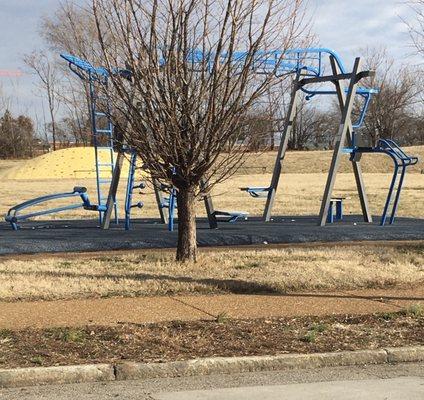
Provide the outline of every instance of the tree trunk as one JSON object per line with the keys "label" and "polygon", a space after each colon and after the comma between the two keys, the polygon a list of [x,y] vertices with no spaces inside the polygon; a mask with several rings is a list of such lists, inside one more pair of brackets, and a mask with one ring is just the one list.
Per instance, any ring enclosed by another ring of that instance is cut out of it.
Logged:
{"label": "tree trunk", "polygon": [[51,99],[51,97],[49,97],[49,108],[51,120],[52,128],[53,149],[53,151],[56,151],[56,125],[55,120],[53,103]]}
{"label": "tree trunk", "polygon": [[183,262],[192,261],[196,262],[197,252],[196,221],[195,208],[195,188],[184,188],[178,190],[177,195],[178,219],[178,243],[176,259]]}

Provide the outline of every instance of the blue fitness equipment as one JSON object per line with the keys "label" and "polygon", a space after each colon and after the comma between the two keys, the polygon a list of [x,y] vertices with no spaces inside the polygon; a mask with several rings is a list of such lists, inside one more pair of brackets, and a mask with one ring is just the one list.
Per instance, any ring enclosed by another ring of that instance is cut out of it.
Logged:
{"label": "blue fitness equipment", "polygon": [[[177,207],[177,191],[175,187],[176,186],[170,186],[168,187],[169,193],[169,197],[167,198],[168,216],[168,230],[172,232],[174,229],[174,216],[175,210]],[[173,167],[172,170],[172,175],[175,176],[177,172],[175,167]]]}
{"label": "blue fitness equipment", "polygon": [[131,221],[131,208],[142,208],[144,204],[141,201],[134,204],[132,203],[133,193],[135,189],[144,189],[146,186],[144,182],[142,182],[137,186],[134,185],[135,179],[136,163],[137,157],[136,153],[132,150],[130,157],[130,164],[127,185],[125,203],[125,230],[129,230]]}
{"label": "blue fitness equipment", "polygon": [[162,209],[167,209],[168,211],[167,218],[166,218],[168,229],[170,232],[174,231],[174,227],[175,211],[177,208],[177,191],[175,187],[171,185],[164,184],[159,184],[159,188],[160,192],[167,195],[161,197],[159,204]]}
{"label": "blue fitness equipment", "polygon": [[[365,222],[372,222],[360,166],[361,155],[365,153],[382,153],[388,155],[394,161],[394,172],[381,219],[380,225],[384,225],[390,210],[390,225],[394,222],[407,167],[414,165],[419,161],[416,157],[406,155],[402,149],[392,140],[381,139],[375,147],[360,147],[358,143],[356,131],[363,125],[372,97],[379,91],[375,88],[358,87],[358,84],[362,79],[373,75],[373,71],[360,71],[360,58],[356,59],[352,72],[348,73],[338,53],[326,48],[300,48],[281,51],[257,51],[250,66],[256,74],[295,75],[291,99],[270,185],[266,187],[250,187],[240,188],[255,198],[267,198],[262,220],[269,221],[280,177],[288,140],[296,114],[300,91],[310,100],[317,95],[337,95],[342,116],[319,217],[319,225],[342,219],[342,201],[331,197],[341,155],[349,154],[355,176]],[[6,217],[14,229],[18,229],[18,222],[29,218],[81,207],[88,210],[99,212],[99,218],[103,229],[108,229],[112,211],[118,223],[118,206],[116,200],[116,192],[118,185],[124,156],[129,155],[130,167],[126,190],[125,211],[125,229],[130,229],[131,209],[143,207],[143,202],[132,203],[134,189],[144,189],[144,183],[134,185],[137,157],[135,152],[121,144],[117,146],[118,156],[116,161],[114,151],[115,146],[114,127],[111,118],[111,103],[107,91],[110,74],[118,74],[127,79],[131,79],[131,72],[125,69],[116,68],[109,72],[106,68],[94,66],[88,62],[72,55],[60,54],[67,61],[71,70],[89,85],[91,122],[94,147],[98,205],[91,205],[85,188],[74,188],[73,192],[44,196],[23,203],[10,209]],[[237,66],[251,61],[247,52],[223,53],[219,55],[193,50],[187,57],[187,62],[192,64],[193,70],[212,70],[216,63],[228,63],[229,56],[234,67],[234,73],[237,74]],[[160,184],[154,180],[154,189],[162,222],[168,223],[168,229],[172,231],[174,227],[174,213],[177,206],[175,187]],[[247,213],[238,211],[218,211],[214,209],[211,197],[207,194],[204,199],[210,227],[216,229],[218,217],[231,223],[247,217]],[[24,214],[19,214],[23,209],[48,201],[80,196],[82,203]],[[351,121],[352,106],[356,98],[362,99],[359,115],[355,122]],[[326,75],[326,58],[330,60],[331,74]],[[336,88],[314,87],[323,83],[333,84]],[[107,162],[101,162],[101,152],[106,152]],[[100,84],[102,97],[97,93]],[[336,218],[332,213],[336,204]],[[162,211],[168,208],[168,216]],[[349,83],[345,88],[344,81]],[[348,146],[344,146],[347,139]],[[109,176],[103,177],[106,172]],[[166,192],[168,197],[162,195]]]}
{"label": "blue fitness equipment", "polygon": [[[319,225],[324,226],[326,222],[331,222],[342,219],[342,201],[331,197],[338,168],[341,154],[346,153],[350,154],[365,222],[372,222],[360,166],[360,158],[362,153],[382,153],[391,157],[394,163],[394,173],[379,225],[385,225],[389,208],[391,208],[389,224],[393,224],[398,206],[400,196],[407,167],[414,165],[419,161],[416,157],[406,155],[402,149],[392,140],[380,140],[375,147],[358,147],[357,131],[363,124],[373,96],[378,93],[378,89],[374,88],[359,87],[358,84],[363,78],[374,75],[372,71],[360,71],[360,58],[355,59],[353,71],[348,73],[339,55],[335,52],[326,48],[307,48],[282,51],[259,52],[252,65],[256,73],[273,73],[281,76],[285,74],[296,74],[288,113],[286,119],[270,186],[266,187],[246,187],[240,188],[254,198],[267,198],[263,216],[263,221],[269,221],[281,172],[289,137],[296,114],[299,100],[299,92],[303,92],[308,100],[318,95],[334,95],[338,97],[342,117],[319,216]],[[352,123],[351,118],[352,109],[354,100],[359,97],[362,99],[358,120]],[[205,63],[201,52],[194,52],[191,56],[192,63],[200,68]],[[235,64],[243,64],[246,60],[247,53],[240,52],[232,55]],[[206,60],[214,60],[210,63],[206,63],[208,68],[213,68],[215,60],[219,62],[228,62],[228,58],[225,53],[220,59],[212,55]],[[329,57],[332,74],[325,76],[324,60]],[[323,83],[332,83],[336,88],[326,88],[310,86]],[[349,81],[349,85],[345,88],[341,81]],[[336,216],[334,219],[333,206],[336,205]],[[349,147],[344,147],[346,139]]]}
{"label": "blue fitness equipment", "polygon": [[[119,174],[122,166],[124,156],[127,155],[130,163],[125,197],[125,220],[124,225],[126,230],[130,229],[131,212],[133,208],[143,208],[143,202],[132,203],[134,189],[144,189],[145,182],[135,185],[135,176],[137,156],[133,150],[116,141],[113,123],[111,119],[111,103],[108,94],[108,81],[110,74],[104,67],[95,67],[87,61],[71,55],[61,54],[62,58],[68,61],[70,69],[83,80],[89,83],[91,120],[93,143],[95,150],[95,161],[98,199],[103,211],[99,213],[100,223],[104,229],[108,228],[112,210],[117,224],[118,222],[118,205],[116,199],[116,192],[119,181],[119,175],[115,184],[111,184],[116,173],[116,165],[119,164]],[[128,70],[115,68],[111,73],[130,80],[131,74]],[[101,152],[106,152],[106,163],[100,161]],[[101,85],[102,97],[98,95],[97,85]],[[99,122],[103,119],[104,128],[99,128]],[[99,109],[98,101],[103,101],[103,108]],[[118,160],[115,159],[115,149],[118,149]],[[106,171],[107,177],[102,176]]]}
{"label": "blue fitness equipment", "polygon": [[[302,77],[310,77],[321,78],[325,76],[325,57],[333,57],[340,71],[339,78],[343,76],[347,77],[349,75],[340,56],[334,51],[328,48],[296,48],[296,49],[261,51],[256,51],[251,68],[258,74],[273,74],[280,76],[301,73]],[[200,69],[206,65],[209,70],[213,68],[216,58],[216,54],[212,52],[204,54],[201,50],[193,50],[188,56],[188,62],[192,63],[194,69]],[[363,98],[363,103],[358,120],[353,125],[354,128],[359,128],[363,123],[373,95],[378,93],[378,89],[373,88],[359,87],[356,91],[357,95]],[[336,95],[336,90],[320,89],[310,89],[302,85],[300,88],[306,95],[308,101],[317,95]],[[243,66],[250,54],[246,52],[239,51],[231,53],[232,61],[235,67],[233,72],[237,74],[237,65]],[[218,59],[220,63],[228,62],[229,53],[222,53]]]}
{"label": "blue fitness equipment", "polygon": [[[330,207],[328,213],[327,222],[330,223],[334,223],[334,221],[341,221],[343,218],[343,202],[344,198],[340,197],[336,198],[333,197],[330,202]],[[335,208],[335,212],[334,214],[334,210]]]}
{"label": "blue fitness equipment", "polygon": [[[114,140],[114,127],[110,117],[110,100],[107,94],[109,73],[104,67],[95,67],[89,62],[68,54],[61,54],[62,58],[68,62],[69,67],[79,78],[88,83],[90,99],[89,104],[93,143],[95,151],[95,163],[97,196],[98,204],[93,206],[90,202],[85,188],[76,187],[73,192],[48,195],[27,201],[10,209],[6,217],[6,221],[11,223],[13,229],[19,229],[18,221],[22,221],[30,218],[83,207],[86,210],[98,212],[101,225],[103,217],[108,208],[106,201],[115,168],[115,159],[114,148],[116,144]],[[26,214],[20,214],[25,209],[49,201],[78,196],[82,197],[83,203],[37,211]],[[135,153],[131,157],[130,168],[131,186],[127,186],[125,210],[125,227],[129,230],[130,222],[130,209],[136,207],[142,208],[142,201],[131,205],[132,193],[134,189]],[[131,77],[126,69],[114,69],[112,73],[120,75],[126,78]],[[118,206],[114,196],[112,206],[116,223],[118,223]],[[103,87],[99,96],[99,85]],[[106,162],[101,159],[103,154]],[[105,172],[109,176],[104,176]]]}
{"label": "blue fitness equipment", "polygon": [[[280,51],[257,51],[253,56],[246,52],[237,52],[217,54],[212,52],[206,53],[199,50],[193,50],[186,58],[192,65],[194,70],[203,71],[212,71],[216,64],[231,64],[234,68],[234,74],[238,73],[238,64],[242,70],[248,62],[254,74],[273,74],[277,76],[295,75],[292,96],[276,161],[270,186],[266,187],[259,187],[255,186],[240,188],[254,198],[267,198],[263,216],[263,221],[269,221],[280,177],[283,161],[287,148],[288,140],[296,114],[299,100],[299,92],[303,92],[307,100],[319,95],[337,95],[343,116],[343,141],[348,138],[352,146],[356,143],[355,130],[361,127],[363,123],[372,98],[379,91],[374,88],[358,87],[358,81],[373,74],[369,71],[360,71],[348,72],[338,54],[327,48],[299,48]],[[324,225],[330,210],[331,191],[334,185],[334,178],[337,171],[337,165],[333,165],[330,170],[328,182],[320,214],[320,225]],[[365,219],[371,222],[366,196],[359,164],[355,161],[354,170],[356,177]],[[362,101],[358,118],[353,124],[350,120],[353,102],[356,97]],[[331,63],[332,74],[326,75],[327,57]],[[351,84],[347,87],[340,88],[343,80],[350,80]],[[336,85],[336,89],[318,86],[323,83]],[[345,106],[344,101],[345,97],[349,99],[349,104]],[[209,208],[213,209],[213,205],[210,199]],[[339,156],[337,153],[337,164]]]}
{"label": "blue fitness equipment", "polygon": [[[101,206],[93,205],[91,204],[85,187],[74,187],[73,192],[60,193],[43,196],[24,202],[11,208],[4,219],[11,224],[13,230],[18,230],[19,226],[18,222],[26,220],[35,217],[55,213],[81,208],[92,211],[104,211]],[[82,201],[82,203],[78,203],[65,206],[51,208],[46,210],[34,211],[26,214],[22,214],[22,211],[32,207],[49,201],[75,197],[79,197]]]}
{"label": "blue fitness equipment", "polygon": [[[100,215],[100,222],[103,229],[108,229],[113,208],[116,223],[118,223],[118,206],[116,200],[116,193],[124,157],[128,157],[130,162],[125,199],[125,229],[129,231],[131,224],[131,212],[133,208],[143,208],[143,201],[133,203],[134,190],[146,188],[144,181],[135,186],[135,172],[138,158],[136,152],[122,143],[117,143],[114,132],[114,128],[111,118],[111,106],[108,94],[108,81],[110,74],[104,67],[95,67],[87,61],[71,55],[61,54],[61,57],[68,61],[70,69],[78,76],[89,83],[90,91],[90,102],[92,133],[95,150],[97,189],[99,204],[103,206]],[[168,229],[173,231],[176,190],[172,189],[167,201],[157,187],[158,183],[154,181],[154,187],[162,222],[168,223]],[[110,72],[114,75],[120,75],[127,79],[131,79],[131,72],[126,69],[115,68]],[[110,162],[104,163],[99,162],[100,151],[107,151],[106,155]],[[98,129],[98,118],[105,118],[107,122],[105,129]],[[102,87],[103,97],[99,98],[96,88],[99,83]],[[101,176],[105,170],[101,167],[107,167],[110,177],[105,178]],[[104,100],[103,109],[99,111],[98,100]],[[164,215],[162,209],[168,209],[168,217]],[[118,149],[118,155],[116,161],[114,150]],[[101,141],[105,138],[106,144]]]}
{"label": "blue fitness equipment", "polygon": [[[101,97],[98,93],[98,85],[102,86],[105,94],[107,92],[109,72],[103,67],[95,67],[87,61],[68,54],[60,54],[61,57],[68,62],[69,69],[76,74],[79,78],[88,83],[90,98],[89,105],[91,117],[91,124],[93,143],[95,151],[95,161],[96,179],[97,195],[98,205],[106,207],[106,200],[115,166],[114,139],[113,124],[110,118],[110,100],[108,96],[103,94]],[[113,208],[114,210],[115,222],[118,223],[118,206],[115,198]],[[99,212],[99,219],[102,224],[103,212]],[[118,74],[125,70],[114,71]],[[102,157],[106,159],[106,162],[102,161]]]}
{"label": "blue fitness equipment", "polygon": [[407,155],[393,140],[387,139],[380,139],[375,147],[361,147],[345,148],[344,151],[351,154],[351,159],[354,159],[358,154],[369,153],[380,153],[388,155],[392,160],[394,164],[394,170],[382,215],[380,221],[380,225],[384,226],[386,222],[388,213],[390,212],[389,224],[393,224],[395,219],[396,214],[402,189],[407,167],[412,166],[418,163],[418,157]]}

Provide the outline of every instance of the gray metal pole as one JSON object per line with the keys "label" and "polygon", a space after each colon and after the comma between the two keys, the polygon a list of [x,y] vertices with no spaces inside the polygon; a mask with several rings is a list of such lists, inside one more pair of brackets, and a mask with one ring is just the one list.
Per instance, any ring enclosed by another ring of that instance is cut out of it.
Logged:
{"label": "gray metal pole", "polygon": [[[365,222],[372,222],[372,216],[369,208],[369,204],[367,196],[360,163],[360,157],[351,160],[353,169],[358,192],[363,216]],[[346,101],[344,86],[340,81],[336,81],[335,84],[339,103],[340,111],[343,112]],[[347,139],[349,146],[353,146],[353,134],[354,134],[351,120],[349,117],[347,135]],[[332,70],[335,75],[340,73],[340,72],[333,56],[330,56],[330,61]]]}
{"label": "gray metal pole", "polygon": [[292,87],[291,99],[279,147],[277,154],[270,186],[268,192],[267,199],[262,219],[267,222],[271,219],[272,210],[281,174],[283,161],[284,159],[288,144],[289,137],[293,127],[293,123],[296,115],[300,98],[299,88],[298,84],[301,76],[301,71],[298,71]]}
{"label": "gray metal pole", "polygon": [[161,223],[166,224],[168,223],[168,217],[164,211],[164,207],[163,209],[162,205],[164,202],[162,192],[160,189],[160,184],[158,180],[156,179],[152,179],[153,188],[154,188],[155,197],[160,217],[161,221]]}
{"label": "gray metal pole", "polygon": [[357,81],[357,75],[361,65],[361,59],[356,57],[351,75],[351,76],[345,103],[343,109],[341,120],[336,138],[336,141],[330,168],[327,180],[319,216],[319,226],[325,226],[331,199],[331,197],[343,151],[349,126],[351,120],[350,118],[352,111],[355,96],[358,84]]}
{"label": "gray metal pole", "polygon": [[[203,196],[203,199],[207,215],[207,217],[210,229],[216,229],[218,228],[218,224],[212,199],[210,194],[208,193]],[[203,191],[206,185],[206,182],[204,178],[202,178],[200,182],[200,187]]]}
{"label": "gray metal pole", "polygon": [[125,157],[124,153],[120,151],[118,154],[115,164],[111,184],[110,184],[108,196],[106,204],[106,210],[103,215],[102,224],[101,228],[105,230],[109,229],[112,212],[114,208],[116,201],[116,196],[121,174],[123,164]]}

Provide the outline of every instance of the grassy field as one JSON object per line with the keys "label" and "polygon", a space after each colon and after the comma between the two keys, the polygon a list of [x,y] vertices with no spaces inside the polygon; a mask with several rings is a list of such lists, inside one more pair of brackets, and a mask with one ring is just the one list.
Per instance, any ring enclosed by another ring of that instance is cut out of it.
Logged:
{"label": "grassy field", "polygon": [[[95,181],[92,177],[92,171],[86,176],[77,174],[69,169],[68,177],[57,178],[66,175],[65,171],[79,158],[74,149],[70,149],[69,160],[65,161],[67,153],[48,155],[34,161],[18,161],[0,160],[0,214],[5,214],[10,207],[22,201],[49,193],[64,192],[71,191],[74,186],[86,186],[93,202],[96,202],[96,194]],[[281,182],[274,209],[274,215],[313,215],[318,213],[326,179],[326,175],[331,157],[331,151],[305,151],[303,152],[289,152],[286,157]],[[234,177],[214,189],[213,194],[216,209],[245,211],[252,215],[261,215],[264,205],[264,199],[254,199],[238,188],[248,186],[269,186],[275,155],[275,151],[258,155],[249,155],[245,164]],[[380,155],[363,155],[363,165],[366,185],[373,214],[379,215],[382,210],[390,181],[392,168],[388,157]],[[406,179],[398,214],[402,216],[424,217],[424,211],[421,206],[424,189],[424,174],[420,174],[422,165],[418,164],[412,168]],[[356,188],[348,158],[345,157],[340,169],[341,173],[338,177],[334,194],[347,197],[345,211],[348,215],[360,212]],[[133,209],[134,216],[156,217],[158,214],[152,189],[143,190],[144,196],[135,195],[134,201],[144,201],[145,207],[141,210]],[[96,213],[84,211],[80,210],[42,217],[46,219],[69,218],[97,218]],[[83,149],[80,158],[84,164],[75,166],[83,171],[87,162],[91,162],[89,149]],[[424,156],[424,146],[407,148],[407,153]],[[125,179],[123,179],[118,196],[119,203],[123,204]],[[51,167],[55,178],[47,179],[49,175],[49,155],[55,163]],[[199,201],[198,216],[204,216],[204,208]],[[42,169],[38,172],[31,167],[32,163]],[[8,179],[7,176],[17,176],[21,179]],[[67,168],[60,169],[62,161]],[[54,205],[66,204],[59,202]]]}
{"label": "grassy field", "polygon": [[[95,177],[94,160],[94,152],[92,148],[69,148],[46,154],[31,160],[14,161],[6,160],[0,160],[0,178],[5,179],[30,180],[47,179],[72,179],[91,178]],[[331,161],[332,151],[297,151],[287,153],[284,162],[284,173],[327,173]],[[238,175],[245,175],[265,173],[272,173],[277,152],[254,153],[247,154],[244,163],[237,172]],[[392,170],[393,166],[390,158],[380,154],[364,154],[362,158],[362,165],[364,173],[386,173]],[[424,158],[424,146],[405,147],[406,153]],[[351,173],[351,166],[348,157],[344,157],[340,167],[340,173]],[[421,173],[424,168],[420,163],[409,169],[413,173]],[[122,174],[126,174],[128,166],[125,163]],[[105,161],[105,154],[101,152],[100,157]]]}
{"label": "grassy field", "polygon": [[16,167],[17,168],[22,165],[25,161],[26,160],[1,160],[0,158],[0,177],[4,174],[11,169]]}
{"label": "grassy field", "polygon": [[[273,211],[273,215],[314,215],[318,214],[327,175],[318,173],[316,174],[283,174]],[[0,180],[0,214],[4,215],[11,206],[28,199],[50,193],[71,191],[74,186],[86,186],[93,202],[96,202],[95,179],[62,179],[60,180]],[[240,191],[238,187],[251,186],[269,186],[270,174],[236,175],[230,180],[216,187],[213,192],[213,200],[216,209],[248,211],[250,215],[261,215],[265,203],[264,199],[253,199],[247,193]],[[398,212],[399,216],[424,217],[424,209],[421,205],[424,192],[424,174],[410,174],[406,178]],[[375,216],[381,214],[391,178],[390,174],[365,174],[365,180],[372,211]],[[352,174],[340,174],[337,180],[334,195],[342,195],[348,197],[345,201],[345,214],[353,214],[360,212],[359,202],[354,179]],[[144,195],[134,195],[134,201],[143,201],[145,205],[143,209],[134,209],[132,214],[136,217],[157,217],[158,213],[152,189],[143,190]],[[80,209],[41,217],[45,219],[78,218],[97,218],[97,213]],[[124,191],[123,184],[119,191],[118,200],[122,207],[124,200]],[[203,203],[199,200],[198,207],[198,216],[205,215]],[[69,203],[73,200],[68,200],[54,203],[55,205]]]}
{"label": "grassy field", "polygon": [[56,257],[32,260],[0,260],[0,300],[4,301],[121,296],[139,296],[177,294],[248,293],[266,293],[279,294],[289,292],[342,290],[364,288],[382,288],[402,285],[415,286],[424,284],[424,243],[379,246],[375,245],[351,246],[345,245],[318,247],[314,246],[260,250],[221,250],[201,252],[197,264],[175,264],[173,252],[152,252],[96,257]]}
{"label": "grassy field", "polygon": [[[327,173],[331,162],[332,151],[293,151],[287,153],[284,162],[283,171],[286,173],[301,173],[305,174],[316,173]],[[253,153],[247,157],[244,166],[240,168],[238,174],[246,174],[262,172],[262,170],[271,174],[276,156],[276,152],[267,152],[259,155]],[[363,171],[366,173],[386,173],[393,170],[393,163],[388,156],[380,154],[364,154],[361,161]],[[412,146],[404,149],[407,154],[417,156],[422,160],[424,159],[424,146]],[[349,161],[349,157],[345,156],[341,164],[339,171],[343,173],[350,173],[352,169]],[[414,173],[421,173],[424,169],[423,163],[419,163],[415,166],[410,168],[409,172]]]}
{"label": "grassy field", "polygon": [[[201,253],[198,264],[175,265],[173,252],[142,253],[96,258],[51,258],[32,260],[0,260],[0,301],[10,301],[36,299],[55,299],[108,296],[129,296],[189,293],[283,293],[289,291],[338,290],[424,284],[424,244],[379,247],[374,245],[316,247],[255,251],[218,251]],[[288,153],[274,209],[274,215],[309,215],[318,213],[331,155],[328,151]],[[260,215],[264,205],[264,199],[254,199],[238,188],[246,186],[265,186],[269,184],[275,154],[268,153],[247,160],[246,164],[232,179],[214,188],[213,197],[216,209],[246,211],[253,215]],[[0,179],[0,213],[4,215],[11,206],[28,199],[50,193],[71,191],[74,186],[86,186],[93,201],[96,196],[95,179],[87,177],[40,179],[35,176],[30,179]],[[365,180],[373,214],[381,213],[390,180],[390,166],[382,156],[364,158]],[[407,176],[398,215],[424,217],[422,198],[424,191],[424,175],[417,167]],[[345,213],[356,213],[360,212],[354,177],[349,171],[350,166],[345,158],[338,177],[334,194],[346,196]],[[158,217],[153,191],[147,187],[142,196],[136,195],[134,201],[143,200],[146,206],[141,210],[134,209],[134,216]],[[79,210],[48,216],[42,218],[97,218],[97,213]],[[0,161],[0,174],[24,166],[29,162]],[[424,154],[424,147],[408,150],[412,154]],[[198,216],[204,215],[203,202],[198,202]],[[124,188],[121,184],[118,201],[123,204]]]}

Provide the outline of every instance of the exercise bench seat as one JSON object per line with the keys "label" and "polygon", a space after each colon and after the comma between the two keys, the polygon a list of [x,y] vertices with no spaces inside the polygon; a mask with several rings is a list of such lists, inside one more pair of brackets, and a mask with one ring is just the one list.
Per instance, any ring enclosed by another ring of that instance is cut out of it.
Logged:
{"label": "exercise bench seat", "polygon": [[240,190],[246,192],[255,198],[267,197],[270,190],[270,187],[241,187]]}
{"label": "exercise bench seat", "polygon": [[220,218],[227,222],[233,223],[240,219],[244,219],[246,220],[249,214],[248,212],[242,211],[223,211],[215,210],[213,214],[214,214],[215,218]]}

